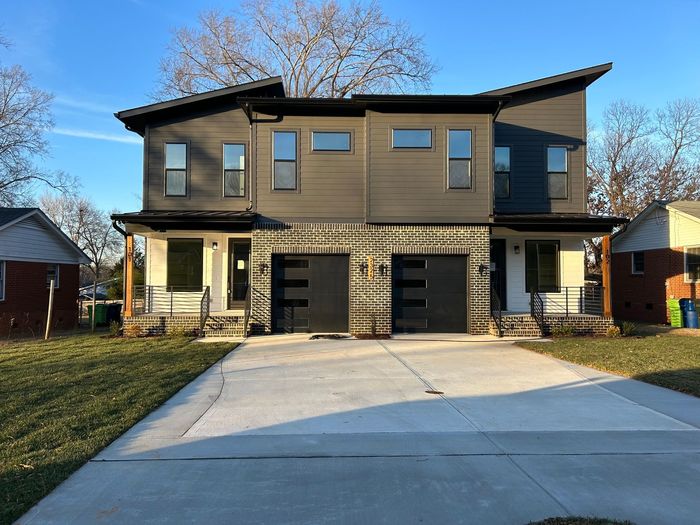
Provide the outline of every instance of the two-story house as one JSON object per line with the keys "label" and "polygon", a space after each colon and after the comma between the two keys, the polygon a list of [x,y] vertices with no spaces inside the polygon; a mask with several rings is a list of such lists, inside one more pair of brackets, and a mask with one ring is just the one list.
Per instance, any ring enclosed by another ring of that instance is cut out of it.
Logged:
{"label": "two-story house", "polygon": [[565,322],[584,330],[603,331],[612,321],[603,315],[603,290],[585,283],[583,239],[608,234],[620,219],[586,214],[586,88],[612,67],[606,64],[474,95],[356,95],[343,99],[288,98],[278,77],[118,112],[115,116],[144,139],[143,211],[113,215],[132,250],[134,234],[146,237],[146,285],[133,288],[127,270],[125,322],[151,332],[161,332],[173,326],[202,329],[208,334],[301,332],[347,332],[359,334],[403,332],[524,333]]}

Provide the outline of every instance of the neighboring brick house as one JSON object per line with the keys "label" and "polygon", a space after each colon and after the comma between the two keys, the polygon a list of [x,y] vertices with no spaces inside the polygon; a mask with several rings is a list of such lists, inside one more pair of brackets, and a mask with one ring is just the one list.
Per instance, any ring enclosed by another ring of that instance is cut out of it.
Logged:
{"label": "neighboring brick house", "polygon": [[616,318],[653,323],[666,323],[668,319],[666,300],[672,298],[691,298],[697,302],[700,283],[700,201],[654,201],[624,228],[612,236],[612,258],[611,262],[613,313]]}
{"label": "neighboring brick house", "polygon": [[0,208],[0,336],[11,334],[26,335],[43,333],[46,322],[50,281],[53,277],[56,286],[54,296],[53,323],[54,328],[63,329],[75,328],[78,320],[78,309],[79,265],[89,263],[87,256],[38,208]]}

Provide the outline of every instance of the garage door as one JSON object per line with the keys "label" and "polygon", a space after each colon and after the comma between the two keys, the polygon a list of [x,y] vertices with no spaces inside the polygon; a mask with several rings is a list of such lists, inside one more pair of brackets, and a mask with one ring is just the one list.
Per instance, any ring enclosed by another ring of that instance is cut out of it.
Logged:
{"label": "garage door", "polygon": [[272,286],[272,328],[274,332],[349,332],[349,256],[345,255],[273,255]]}
{"label": "garage door", "polygon": [[419,332],[442,332],[463,333],[467,331],[467,256],[436,256],[395,255],[393,259],[393,291],[392,295],[393,327],[394,332],[414,333]]}

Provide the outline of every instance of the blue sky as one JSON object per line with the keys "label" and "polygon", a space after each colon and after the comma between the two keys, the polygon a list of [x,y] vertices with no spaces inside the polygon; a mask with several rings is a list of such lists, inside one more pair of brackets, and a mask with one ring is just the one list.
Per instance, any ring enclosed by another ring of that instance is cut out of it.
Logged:
{"label": "blue sky", "polygon": [[[407,20],[416,32],[424,35],[427,50],[442,66],[433,83],[433,93],[472,93],[613,60],[615,69],[590,87],[588,94],[589,118],[598,121],[606,104],[620,97],[655,108],[676,97],[700,97],[700,0],[640,1],[513,1],[489,2],[432,0],[429,4],[442,9],[425,10],[426,0],[388,0],[381,3],[389,16]],[[42,163],[52,169],[61,169],[79,178],[83,193],[103,208],[130,211],[140,209],[142,154],[140,137],[129,132],[112,116],[113,112],[151,102],[150,94],[156,89],[158,66],[173,28],[194,23],[198,11],[211,8],[234,9],[239,2],[176,0],[22,0],[4,3],[0,29],[15,45],[8,51],[0,51],[2,63],[20,63],[32,74],[36,85],[55,94],[53,109],[56,127],[49,137],[51,153]]]}

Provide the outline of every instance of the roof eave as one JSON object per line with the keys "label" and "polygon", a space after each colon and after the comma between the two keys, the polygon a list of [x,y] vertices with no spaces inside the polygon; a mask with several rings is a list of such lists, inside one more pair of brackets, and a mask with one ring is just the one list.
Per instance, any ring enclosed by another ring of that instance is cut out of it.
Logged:
{"label": "roof eave", "polygon": [[609,62],[594,66],[534,80],[483,92],[479,95],[511,95],[539,88],[572,81],[578,79],[583,79],[585,87],[587,87],[613,68],[613,63]]}

